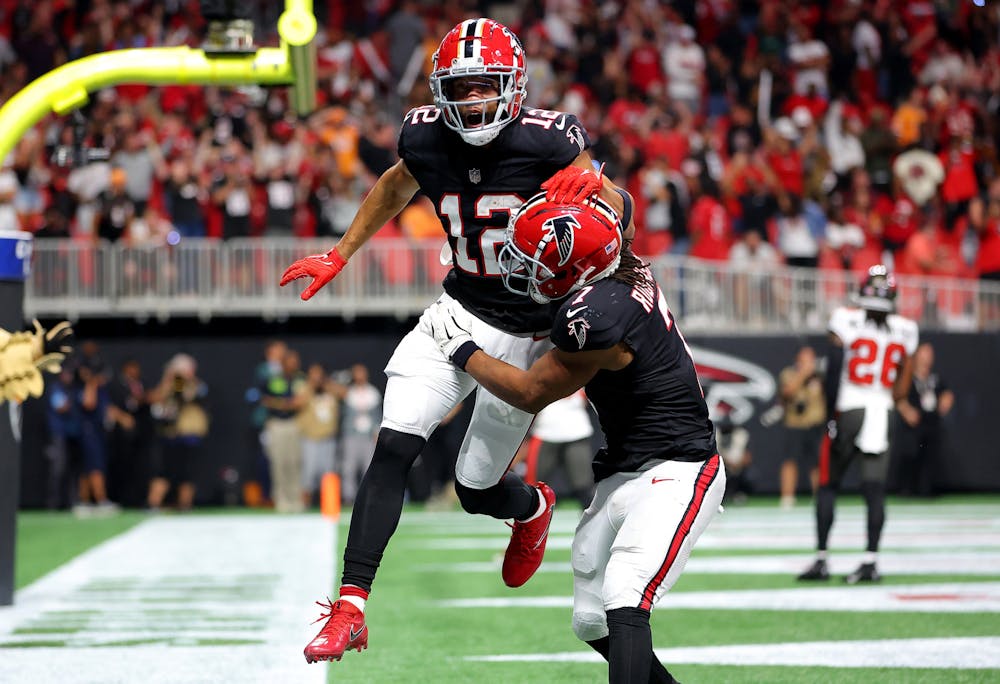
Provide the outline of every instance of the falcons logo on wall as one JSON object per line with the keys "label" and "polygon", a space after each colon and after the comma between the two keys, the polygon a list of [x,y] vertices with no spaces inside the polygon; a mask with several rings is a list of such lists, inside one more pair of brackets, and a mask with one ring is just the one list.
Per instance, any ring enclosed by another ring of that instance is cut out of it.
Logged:
{"label": "falcons logo on wall", "polygon": [[729,415],[735,425],[743,424],[752,418],[755,410],[754,402],[768,402],[775,396],[776,384],[773,374],[763,367],[728,354],[691,345],[690,350],[700,380],[705,390],[705,399],[709,409],[710,418],[716,419],[723,415]]}
{"label": "falcons logo on wall", "polygon": [[572,254],[574,242],[574,230],[582,228],[574,215],[564,214],[545,221],[542,226],[547,232],[547,242],[555,242],[560,258],[557,266],[564,266]]}
{"label": "falcons logo on wall", "polygon": [[577,340],[580,349],[583,349],[587,338],[587,331],[591,325],[582,317],[569,321],[568,326],[569,333]]}

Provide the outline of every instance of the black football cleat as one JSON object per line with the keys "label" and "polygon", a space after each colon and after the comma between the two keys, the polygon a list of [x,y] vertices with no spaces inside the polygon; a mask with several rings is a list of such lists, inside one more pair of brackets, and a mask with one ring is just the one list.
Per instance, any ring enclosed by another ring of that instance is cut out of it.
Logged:
{"label": "black football cleat", "polygon": [[871,583],[880,582],[882,578],[878,572],[874,563],[862,563],[855,571],[844,577],[844,582],[851,585],[862,583]]}
{"label": "black football cleat", "polygon": [[813,564],[797,577],[798,581],[825,581],[830,579],[830,576],[826,561],[818,559]]}

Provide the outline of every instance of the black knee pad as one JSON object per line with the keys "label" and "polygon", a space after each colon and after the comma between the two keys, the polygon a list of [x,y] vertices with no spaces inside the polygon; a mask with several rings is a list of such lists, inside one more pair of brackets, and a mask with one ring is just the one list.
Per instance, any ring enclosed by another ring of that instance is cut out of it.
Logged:
{"label": "black knee pad", "polygon": [[409,471],[424,447],[426,440],[419,436],[400,432],[387,428],[382,428],[379,432],[371,464],[368,469],[384,470],[382,469],[397,470],[405,474]]}
{"label": "black knee pad", "polygon": [[471,514],[477,514],[484,513],[489,507],[493,499],[500,490],[500,485],[494,485],[486,489],[474,489],[466,486],[456,481],[455,488],[457,496],[464,510]]}
{"label": "black knee pad", "polygon": [[457,495],[465,511],[471,514],[483,514],[499,519],[515,518],[524,519],[533,513],[539,505],[539,494],[537,489],[528,485],[519,476],[508,472],[498,483],[484,489],[474,489],[463,485],[456,481],[455,487]]}

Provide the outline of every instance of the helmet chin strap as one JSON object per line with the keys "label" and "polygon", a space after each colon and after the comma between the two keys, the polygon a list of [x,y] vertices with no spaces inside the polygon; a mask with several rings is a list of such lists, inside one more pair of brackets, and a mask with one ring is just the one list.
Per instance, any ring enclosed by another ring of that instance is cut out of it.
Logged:
{"label": "helmet chin strap", "polygon": [[538,304],[547,304],[551,302],[551,298],[550,298],[538,291],[536,282],[530,282],[528,292],[531,299]]}
{"label": "helmet chin strap", "polygon": [[458,132],[463,141],[470,145],[477,146],[483,146],[493,141],[500,133],[501,127],[495,127],[482,130],[462,131]]}

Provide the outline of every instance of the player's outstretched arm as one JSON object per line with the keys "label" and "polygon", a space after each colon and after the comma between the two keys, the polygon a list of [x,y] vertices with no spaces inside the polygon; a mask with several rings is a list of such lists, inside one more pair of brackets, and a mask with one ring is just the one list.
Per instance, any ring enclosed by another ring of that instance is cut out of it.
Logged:
{"label": "player's outstretched arm", "polygon": [[352,255],[389,221],[403,210],[419,188],[419,184],[409,171],[402,159],[383,173],[362,202],[356,215],[344,236],[340,240],[335,248],[346,259],[350,259]]}
{"label": "player's outstretched arm", "polygon": [[286,269],[278,285],[283,286],[299,278],[311,278],[312,282],[301,294],[302,300],[308,300],[320,289],[338,275],[352,255],[389,221],[403,209],[418,189],[418,184],[401,159],[380,177],[363,201],[348,230],[334,248],[324,254],[311,255],[298,260]]}

